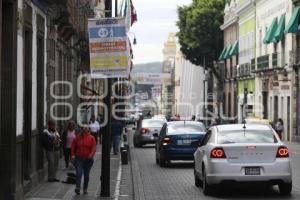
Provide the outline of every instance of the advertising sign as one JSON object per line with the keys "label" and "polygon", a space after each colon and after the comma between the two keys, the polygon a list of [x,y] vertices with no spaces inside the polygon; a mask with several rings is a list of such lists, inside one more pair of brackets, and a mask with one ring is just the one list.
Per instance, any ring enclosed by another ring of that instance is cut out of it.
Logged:
{"label": "advertising sign", "polygon": [[157,85],[168,84],[171,82],[171,78],[170,74],[166,73],[138,73],[134,75],[134,80],[137,81],[137,84]]}
{"label": "advertising sign", "polygon": [[89,19],[88,23],[89,39],[90,58],[90,62],[91,78],[115,78],[128,77],[130,68],[129,67],[129,45],[126,32],[125,22],[125,18],[105,18],[101,19]]}

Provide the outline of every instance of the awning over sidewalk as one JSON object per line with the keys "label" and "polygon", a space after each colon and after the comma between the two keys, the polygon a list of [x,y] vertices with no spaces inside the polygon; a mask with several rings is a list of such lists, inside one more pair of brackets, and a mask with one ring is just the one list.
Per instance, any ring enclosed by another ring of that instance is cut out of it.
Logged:
{"label": "awning over sidewalk", "polygon": [[224,55],[227,50],[228,49],[224,48],[220,55],[218,60],[223,60]]}
{"label": "awning over sidewalk", "polygon": [[237,40],[233,45],[229,53],[229,57],[231,57],[238,54],[239,50],[239,44]]}
{"label": "awning over sidewalk", "polygon": [[274,18],[268,30],[267,31],[267,32],[263,41],[264,44],[268,44],[272,42],[274,38],[276,30],[277,30],[278,25],[277,21],[277,17],[275,18]]}
{"label": "awning over sidewalk", "polygon": [[284,14],[280,17],[280,21],[279,19],[277,30],[276,30],[274,35],[273,42],[277,43],[277,42],[281,41],[284,36],[285,22],[285,14]]}
{"label": "awning over sidewalk", "polygon": [[223,57],[225,59],[230,58],[229,54],[232,48],[232,46],[229,46],[226,51]]}
{"label": "awning over sidewalk", "polygon": [[294,33],[298,32],[299,22],[300,6],[298,6],[294,8],[292,15],[286,28],[285,29],[285,33]]}

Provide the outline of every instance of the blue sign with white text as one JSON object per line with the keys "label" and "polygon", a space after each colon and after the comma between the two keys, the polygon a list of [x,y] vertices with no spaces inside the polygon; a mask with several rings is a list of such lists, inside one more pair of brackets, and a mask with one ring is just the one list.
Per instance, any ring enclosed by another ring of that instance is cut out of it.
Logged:
{"label": "blue sign with white text", "polygon": [[89,28],[89,35],[91,39],[104,38],[113,38],[122,37],[126,37],[126,31],[125,27],[117,27],[106,26],[102,27],[97,27]]}

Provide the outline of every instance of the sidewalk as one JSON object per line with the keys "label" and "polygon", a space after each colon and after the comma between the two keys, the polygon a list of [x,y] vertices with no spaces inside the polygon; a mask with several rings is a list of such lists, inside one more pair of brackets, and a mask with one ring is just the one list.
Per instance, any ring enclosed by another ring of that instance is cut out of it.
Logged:
{"label": "sidewalk", "polygon": [[[100,197],[101,184],[100,180],[101,170],[101,147],[102,146],[98,145],[96,154],[94,159],[95,161],[90,174],[90,179],[88,191],[88,195],[76,195],[74,191],[76,185],[62,183],[60,182],[54,183],[50,183],[46,181],[46,179],[35,188],[26,194],[25,198],[29,200],[56,200],[61,199],[65,200],[76,199],[84,200],[105,199],[119,199],[123,200],[132,199],[133,193],[131,187],[131,180],[130,165],[121,165],[120,160],[120,155],[111,155],[111,180],[110,184],[111,188],[111,198],[104,198]],[[62,181],[66,179],[67,172],[73,172],[70,170],[64,169],[64,160],[60,159],[59,171],[57,177]]]}

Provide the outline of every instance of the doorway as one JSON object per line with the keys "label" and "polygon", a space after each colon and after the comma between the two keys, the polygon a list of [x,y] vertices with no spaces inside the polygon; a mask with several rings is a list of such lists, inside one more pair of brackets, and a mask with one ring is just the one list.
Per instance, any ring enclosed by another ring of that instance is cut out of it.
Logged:
{"label": "doorway", "polygon": [[23,175],[25,180],[29,180],[30,178],[31,164],[31,133],[32,129],[31,125],[32,119],[32,30],[28,28],[25,28],[24,35],[24,71],[23,76],[24,80],[23,87],[23,108],[24,112],[23,125],[24,145],[23,150],[24,148],[23,155],[24,162]]}
{"label": "doorway", "polygon": [[275,123],[278,119],[278,96],[274,96],[274,121]]}
{"label": "doorway", "polygon": [[262,96],[263,110],[263,117],[264,119],[268,119],[268,92],[264,91],[263,93],[262,91]]}
{"label": "doorway", "polygon": [[[37,130],[39,134],[42,133],[44,126],[44,76],[44,35],[42,34],[38,34],[37,39]],[[43,153],[42,149],[40,149],[37,153],[38,162],[37,163],[37,169],[43,169]],[[40,144],[37,148],[42,148]],[[36,142],[39,144],[39,140]]]}

